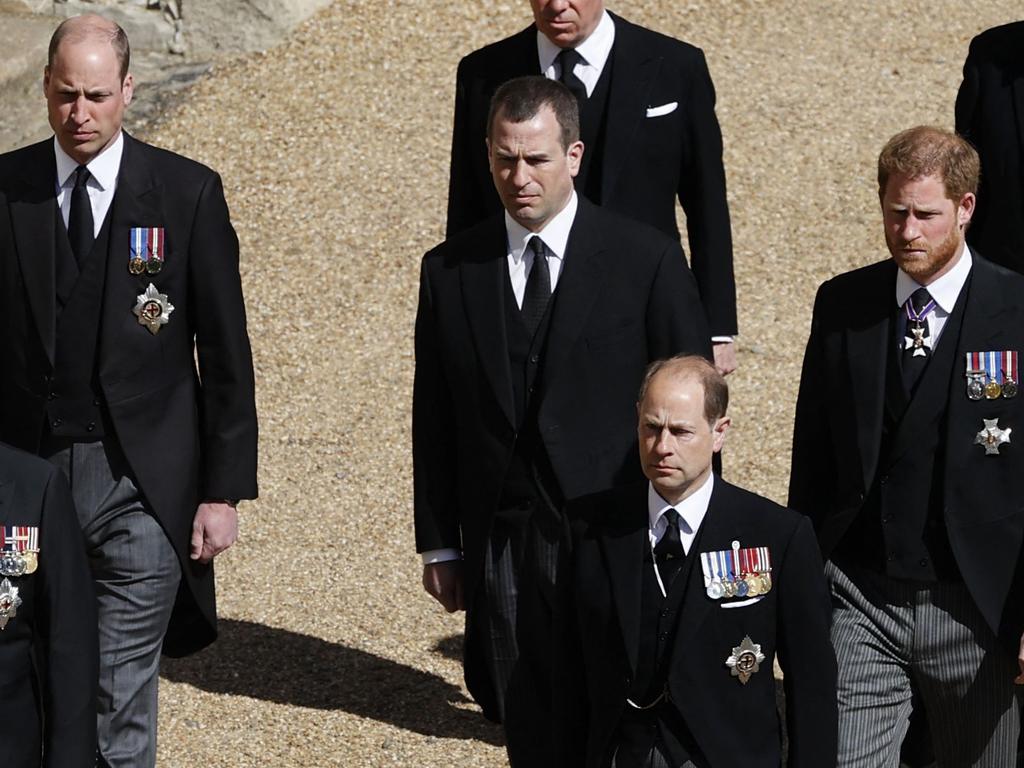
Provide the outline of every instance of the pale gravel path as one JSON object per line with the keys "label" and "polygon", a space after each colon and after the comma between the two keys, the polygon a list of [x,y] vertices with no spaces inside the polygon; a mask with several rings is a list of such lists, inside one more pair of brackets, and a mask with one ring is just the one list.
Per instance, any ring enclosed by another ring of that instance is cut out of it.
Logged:
{"label": "pale gravel path", "polygon": [[[526,26],[527,1],[431,3],[342,0],[323,12],[277,49],[216,70],[148,139],[207,162],[222,173],[243,247],[243,268],[256,361],[261,422],[261,499],[243,507],[243,541],[218,562],[222,641],[200,656],[163,667],[160,756],[162,766],[503,766],[498,737],[462,698],[460,665],[435,647],[461,630],[461,618],[445,615],[421,593],[412,533],[409,428],[413,322],[420,255],[442,237],[454,71],[461,54]],[[793,402],[815,285],[833,273],[883,257],[872,166],[881,143],[896,130],[924,121],[948,126],[968,40],[979,31],[1022,15],[1018,1],[783,2],[775,0],[638,0],[610,6],[629,18],[703,46],[719,93],[719,116],[723,125],[741,305],[741,370],[732,377],[734,424],[726,465],[728,477],[778,500],[785,496]]]}

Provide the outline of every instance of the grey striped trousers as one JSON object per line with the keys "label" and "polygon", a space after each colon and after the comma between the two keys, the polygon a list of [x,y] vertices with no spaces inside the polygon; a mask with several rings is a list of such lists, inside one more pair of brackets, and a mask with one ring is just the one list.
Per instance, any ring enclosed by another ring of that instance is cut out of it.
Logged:
{"label": "grey striped trousers", "polygon": [[985,622],[963,584],[904,582],[850,566],[845,572],[829,561],[825,566],[833,603],[832,639],[838,662],[839,743],[838,768],[898,768],[901,743],[907,730],[913,688],[918,692],[928,717],[939,768],[1011,768],[1015,765],[1020,724],[1020,692],[1012,682],[1018,671],[1017,660],[1005,651]]}

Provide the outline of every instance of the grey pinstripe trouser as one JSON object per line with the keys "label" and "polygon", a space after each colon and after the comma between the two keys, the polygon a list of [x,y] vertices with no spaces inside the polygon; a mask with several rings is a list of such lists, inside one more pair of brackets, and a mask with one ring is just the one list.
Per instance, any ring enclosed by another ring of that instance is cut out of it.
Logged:
{"label": "grey pinstripe trouser", "polygon": [[939,768],[1009,768],[1014,765],[1020,726],[1020,693],[1012,681],[1018,672],[1016,660],[1006,652],[984,620],[963,584],[903,582],[851,566],[845,573],[830,561],[825,565],[833,603],[832,639],[839,667],[838,688],[839,718],[839,768],[896,768],[911,709],[911,684],[918,691],[928,716]]}
{"label": "grey pinstripe trouser", "polygon": [[76,443],[47,457],[67,474],[83,532],[98,605],[100,665],[98,712],[98,744],[101,757],[110,768],[152,768],[156,762],[158,679],[160,652],[181,576],[180,564],[168,538],[149,510],[127,471],[125,460],[111,439],[103,442]]}

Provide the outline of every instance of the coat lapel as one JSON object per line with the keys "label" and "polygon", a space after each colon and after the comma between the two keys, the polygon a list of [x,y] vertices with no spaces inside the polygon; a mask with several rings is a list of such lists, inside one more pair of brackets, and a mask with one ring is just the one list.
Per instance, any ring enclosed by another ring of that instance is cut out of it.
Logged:
{"label": "coat lapel", "polygon": [[650,547],[647,510],[647,483],[630,488],[630,498],[626,499],[623,508],[628,516],[628,524],[604,533],[601,538],[601,545],[610,577],[613,599],[630,668],[633,672],[637,668],[641,614],[642,584],[642,573],[646,548]]}
{"label": "coat lapel", "polygon": [[460,277],[467,324],[473,337],[479,361],[497,400],[510,423],[515,424],[515,410],[507,339],[504,324],[505,287],[508,279],[507,254],[507,238],[502,215],[491,218],[492,224],[488,226],[475,246],[476,253],[466,255],[460,262]]}
{"label": "coat lapel", "polygon": [[607,109],[606,132],[603,145],[601,199],[608,200],[619,172],[627,158],[626,148],[632,146],[634,134],[645,117],[649,93],[662,62],[660,58],[652,56],[635,37],[633,25],[614,15],[615,38],[610,59],[611,69]]}
{"label": "coat lapel", "polygon": [[56,249],[55,226],[57,213],[56,198],[56,164],[52,139],[35,145],[23,171],[20,190],[9,201],[11,221],[18,258],[25,279],[27,296],[40,338],[52,366],[54,360],[56,315],[55,258]]}
{"label": "coat lapel", "polygon": [[1024,70],[1017,74],[1013,81],[1012,88],[1015,105],[1016,119],[1016,125],[1018,133],[1021,150],[1024,151]]}
{"label": "coat lapel", "polygon": [[607,267],[607,260],[613,256],[604,250],[596,219],[595,207],[579,196],[579,205],[567,244],[563,267],[553,298],[552,315],[548,334],[543,381],[544,391],[548,392],[570,359],[570,353],[587,322],[598,295]]}
{"label": "coat lapel", "polygon": [[847,360],[858,429],[858,444],[864,489],[870,486],[878,461],[881,442],[885,393],[887,358],[890,349],[891,317],[894,307],[895,266],[889,261],[889,267],[881,269],[878,290],[871,290],[856,299],[862,306],[863,313],[859,322],[850,326],[847,331]]}

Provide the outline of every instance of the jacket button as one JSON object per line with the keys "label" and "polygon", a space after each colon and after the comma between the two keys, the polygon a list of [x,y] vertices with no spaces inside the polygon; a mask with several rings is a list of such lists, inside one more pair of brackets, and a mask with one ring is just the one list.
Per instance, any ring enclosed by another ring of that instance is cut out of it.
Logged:
{"label": "jacket button", "polygon": [[886,474],[881,476],[880,481],[881,484],[887,484],[889,480],[889,475]]}
{"label": "jacket button", "polygon": [[925,567],[929,564],[927,558],[922,558],[919,562],[919,566],[921,567]]}
{"label": "jacket button", "polygon": [[672,612],[668,609],[663,609],[660,613],[661,618],[667,618],[670,614]]}
{"label": "jacket button", "polygon": [[894,514],[891,513],[887,514],[883,517],[883,523],[891,523],[894,518]]}
{"label": "jacket button", "polygon": [[100,406],[102,401],[98,398],[94,398],[93,403],[94,406]]}
{"label": "jacket button", "polygon": [[896,554],[892,552],[891,552],[887,554],[887,561],[890,562],[894,561],[896,558]]}
{"label": "jacket button", "polygon": [[91,432],[95,430],[95,423],[91,422],[86,426],[86,431]]}
{"label": "jacket button", "polygon": [[537,364],[539,361],[539,355],[535,354],[534,354],[530,356],[530,362],[533,364]]}
{"label": "jacket button", "polygon": [[56,393],[52,392],[50,392],[47,397],[47,399],[51,401],[57,398],[58,397]]}
{"label": "jacket button", "polygon": [[54,419],[51,423],[52,428],[57,428],[61,426],[63,423],[63,419],[59,417]]}

